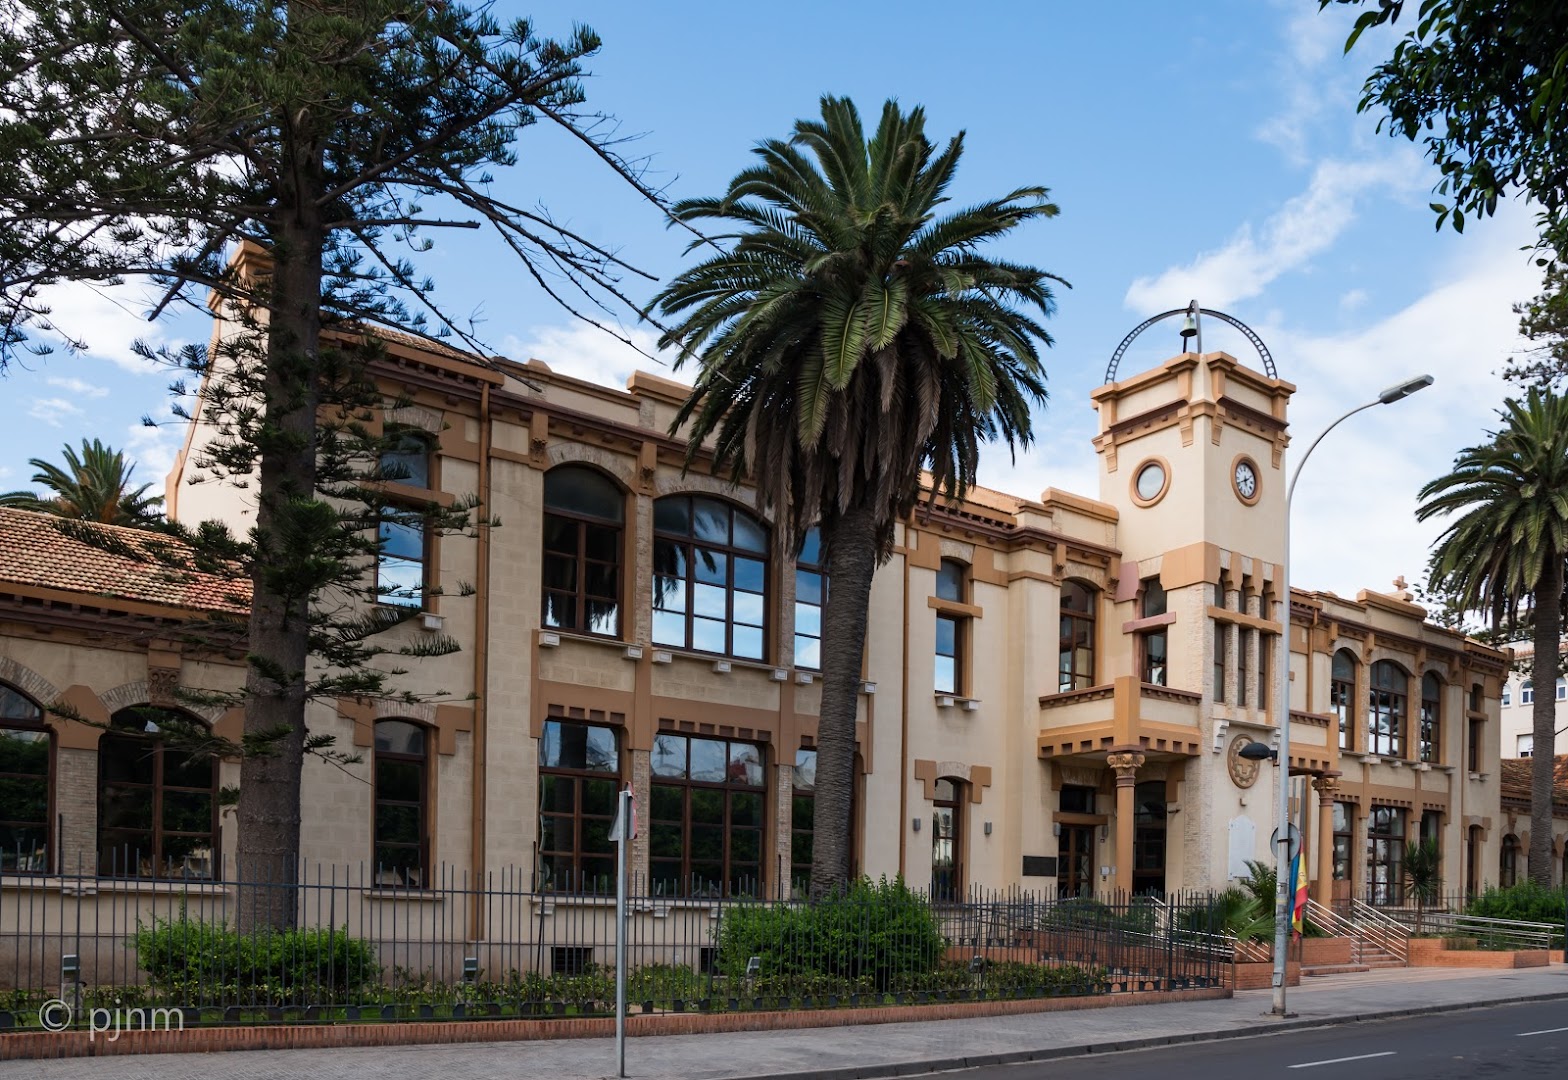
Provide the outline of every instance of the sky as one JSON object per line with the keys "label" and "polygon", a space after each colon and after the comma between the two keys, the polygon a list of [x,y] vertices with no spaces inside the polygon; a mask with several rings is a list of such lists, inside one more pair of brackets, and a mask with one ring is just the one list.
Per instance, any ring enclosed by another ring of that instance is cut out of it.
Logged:
{"label": "sky", "polygon": [[[1045,359],[1051,398],[1034,419],[1035,445],[1012,461],[1004,448],[986,453],[980,479],[987,486],[1034,498],[1048,486],[1094,496],[1098,486],[1089,391],[1104,381],[1111,351],[1145,317],[1198,300],[1253,327],[1297,392],[1290,406],[1295,456],[1337,415],[1417,372],[1436,376],[1430,390],[1347,421],[1315,453],[1296,490],[1292,584],[1353,596],[1362,587],[1388,591],[1396,575],[1418,581],[1440,524],[1415,522],[1416,491],[1489,431],[1508,388],[1498,373],[1519,344],[1512,304],[1539,292],[1530,208],[1512,203],[1460,234],[1435,231],[1429,204],[1437,173],[1415,145],[1377,132],[1375,117],[1355,113],[1362,79],[1394,39],[1369,36],[1343,56],[1352,10],[1318,11],[1317,0],[1125,0],[1113,5],[1048,0],[963,6],[908,0],[895,6],[797,0],[789,4],[579,2],[570,9],[501,0],[499,16],[533,15],[540,35],[561,35],[584,22],[604,39],[584,86],[591,105],[611,116],[650,183],[677,197],[719,194],[760,139],[786,136],[795,119],[815,115],[821,94],[849,95],[871,119],[887,97],[925,106],[932,138],[967,133],[953,200],[964,204],[1033,183],[1049,187],[1061,216],[1027,225],[992,252],[1063,276]],[[182,313],[149,324],[144,292],[60,286],[51,297],[56,319],[87,342],[86,353],[33,359],[0,379],[0,491],[26,486],[32,456],[59,460],[61,445],[96,436],[131,453],[140,479],[161,485],[181,436],[169,413],[169,373],[135,356],[132,341],[174,346],[208,336],[200,314]],[[649,360],[555,307],[492,236],[445,233],[421,260],[448,312],[476,322],[479,336],[494,353],[545,360],[555,370],[616,386]],[[495,191],[516,204],[538,206],[658,279],[686,266],[683,237],[582,147],[542,123],[520,135],[517,166],[496,175]],[[1179,351],[1174,319],[1144,333],[1120,371],[1140,371]],[[1203,343],[1257,367],[1257,355],[1241,335],[1208,319]],[[628,277],[626,288],[640,302],[656,291],[652,282]],[[651,349],[653,333],[628,321],[626,332]]]}

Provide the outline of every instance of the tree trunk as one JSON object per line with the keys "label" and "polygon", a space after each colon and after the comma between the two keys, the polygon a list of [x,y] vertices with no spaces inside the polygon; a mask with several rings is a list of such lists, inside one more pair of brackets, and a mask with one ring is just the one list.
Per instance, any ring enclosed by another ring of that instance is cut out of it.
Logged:
{"label": "tree trunk", "polygon": [[1555,688],[1560,666],[1559,657],[1564,569],[1561,557],[1548,556],[1535,597],[1534,649],[1532,676],[1534,684],[1531,786],[1531,826],[1528,866],[1530,879],[1545,888],[1552,888],[1553,854],[1553,792],[1554,786],[1556,699]]}
{"label": "tree trunk", "polygon": [[298,909],[301,795],[310,617],[307,590],[291,587],[288,564],[302,554],[283,537],[295,533],[299,506],[316,498],[316,448],[323,232],[310,200],[300,197],[301,213],[290,215],[275,239],[264,379],[266,417],[261,429],[255,536],[259,548],[251,574],[252,590],[244,727],[247,738],[273,739],[264,753],[246,753],[241,762],[236,869],[240,888],[236,923],[242,933],[295,925]]}
{"label": "tree trunk", "polygon": [[818,728],[811,897],[815,899],[844,888],[848,882],[851,849],[856,714],[863,678],[862,668],[872,580],[876,569],[876,519],[871,509],[855,508],[845,513],[821,535],[830,561],[828,594],[823,616],[822,659],[822,691]]}

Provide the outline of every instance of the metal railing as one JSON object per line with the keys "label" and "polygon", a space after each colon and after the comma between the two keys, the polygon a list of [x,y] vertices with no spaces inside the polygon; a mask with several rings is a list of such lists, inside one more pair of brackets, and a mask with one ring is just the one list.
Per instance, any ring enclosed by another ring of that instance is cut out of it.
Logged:
{"label": "metal railing", "polygon": [[[397,884],[368,867],[302,867],[296,883],[245,879],[228,866],[218,880],[151,880],[72,875],[6,875],[0,879],[0,1031],[37,1028],[39,1007],[48,999],[64,999],[79,1019],[98,1004],[179,1010],[185,1024],[317,1023],[609,1014],[614,999],[614,891],[543,892],[527,870],[498,871],[478,880],[446,868],[423,876],[423,888]],[[891,884],[866,884],[822,903],[713,896],[682,898],[632,889],[627,926],[627,978],[632,1012],[732,1011],[1104,994],[1219,987],[1227,959],[1201,897],[1176,898],[1168,907],[1123,897],[1066,899],[1022,890],[971,890],[955,900]],[[257,911],[284,912],[285,929],[238,928],[238,919]]]}
{"label": "metal railing", "polygon": [[1365,902],[1359,899],[1351,899],[1349,909],[1349,918],[1356,928],[1356,933],[1382,951],[1402,962],[1408,963],[1409,955],[1408,941],[1411,932],[1404,923],[1387,913],[1385,909]]}

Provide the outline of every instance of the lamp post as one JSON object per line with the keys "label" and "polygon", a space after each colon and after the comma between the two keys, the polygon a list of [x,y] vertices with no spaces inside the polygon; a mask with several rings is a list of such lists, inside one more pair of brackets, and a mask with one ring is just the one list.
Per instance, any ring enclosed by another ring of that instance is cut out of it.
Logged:
{"label": "lamp post", "polygon": [[1399,401],[1433,384],[1433,376],[1424,373],[1383,390],[1376,399],[1351,409],[1336,419],[1316,437],[1296,464],[1287,488],[1284,509],[1284,540],[1280,573],[1279,683],[1276,715],[1279,734],[1277,756],[1278,780],[1274,968],[1272,983],[1272,1014],[1286,1017],[1286,952],[1291,922],[1289,890],[1289,795],[1290,741],[1289,717],[1290,645],[1290,531],[1293,494],[1303,466],[1326,435],[1346,419],[1366,409]]}

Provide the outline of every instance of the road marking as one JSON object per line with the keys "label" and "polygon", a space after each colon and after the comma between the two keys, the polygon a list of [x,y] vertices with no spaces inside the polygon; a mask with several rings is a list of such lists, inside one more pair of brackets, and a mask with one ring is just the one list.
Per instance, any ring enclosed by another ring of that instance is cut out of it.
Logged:
{"label": "road marking", "polygon": [[1394,1056],[1397,1052],[1388,1051],[1376,1053],[1296,1064],[1287,1068],[1296,1069],[1371,1059],[1389,1056]]}
{"label": "road marking", "polygon": [[1517,1034],[1516,1037],[1522,1037],[1553,1033],[1568,1032],[1568,1027],[1560,1027],[1558,1028],[1527,1032]]}

